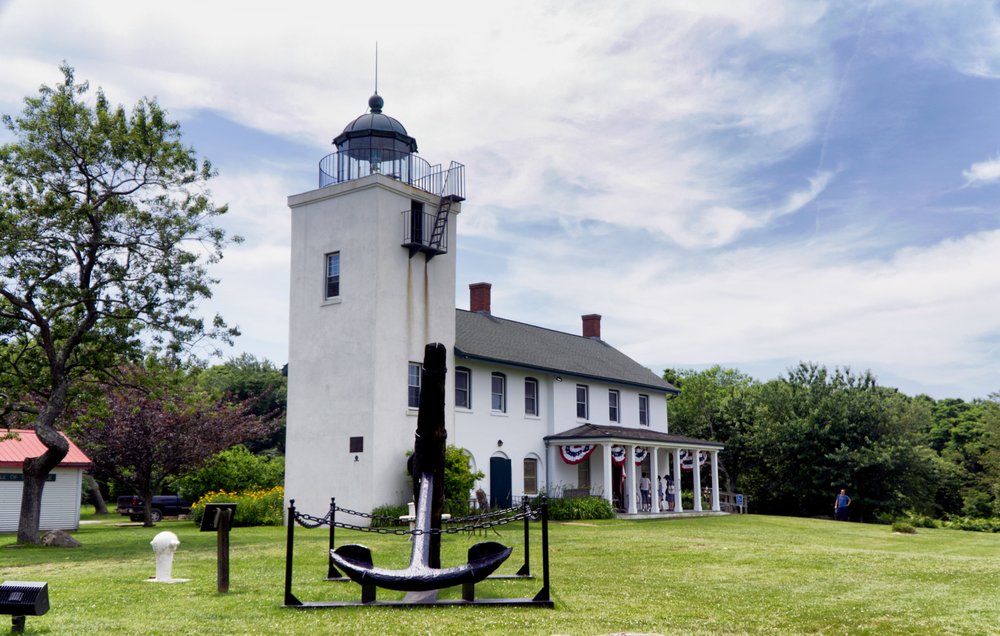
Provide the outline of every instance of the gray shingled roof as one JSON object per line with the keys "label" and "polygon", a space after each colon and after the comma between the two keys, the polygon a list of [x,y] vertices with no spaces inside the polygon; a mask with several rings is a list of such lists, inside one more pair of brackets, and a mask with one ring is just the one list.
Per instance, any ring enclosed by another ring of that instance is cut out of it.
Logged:
{"label": "gray shingled roof", "polygon": [[586,423],[556,434],[546,436],[543,440],[553,442],[577,440],[623,440],[649,442],[656,442],[673,445],[723,448],[723,444],[716,442],[683,436],[652,431],[647,428],[634,428],[618,426],[597,425]]}
{"label": "gray shingled roof", "polygon": [[669,393],[680,393],[677,389],[651,371],[601,340],[579,336],[500,318],[487,314],[458,309],[456,317],[456,331],[455,350],[456,357],[504,364],[543,371],[623,384]]}

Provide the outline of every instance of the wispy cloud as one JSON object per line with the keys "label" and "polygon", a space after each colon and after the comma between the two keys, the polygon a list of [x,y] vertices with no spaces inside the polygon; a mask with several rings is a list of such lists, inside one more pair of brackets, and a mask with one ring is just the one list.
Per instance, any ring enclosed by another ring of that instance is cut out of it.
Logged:
{"label": "wispy cloud", "polygon": [[963,187],[978,186],[991,184],[1000,181],[1000,156],[980,162],[974,163],[962,173],[965,180]]}

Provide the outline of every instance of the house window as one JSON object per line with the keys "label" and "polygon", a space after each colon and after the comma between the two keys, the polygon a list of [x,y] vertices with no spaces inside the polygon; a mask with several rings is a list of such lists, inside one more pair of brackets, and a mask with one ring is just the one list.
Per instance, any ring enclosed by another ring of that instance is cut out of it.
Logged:
{"label": "house window", "polygon": [[536,416],[539,414],[538,405],[538,381],[533,378],[526,378],[524,386],[525,398],[525,415]]}
{"label": "house window", "polygon": [[587,385],[581,385],[577,384],[576,389],[577,419],[589,419],[589,390]]}
{"label": "house window", "polygon": [[640,425],[648,426],[649,422],[648,405],[649,399],[647,395],[639,394],[639,421]]}
{"label": "house window", "polygon": [[578,488],[590,488],[590,457],[588,457],[577,465],[578,479]]}
{"label": "house window", "polygon": [[609,392],[609,420],[612,422],[620,422],[620,391],[612,389]]}
{"label": "house window", "polygon": [[455,407],[461,408],[471,409],[471,371],[467,368],[461,367],[457,367],[455,371]]}
{"label": "house window", "polygon": [[408,364],[408,407],[413,408],[419,408],[420,396],[421,368],[421,364],[412,362]]}
{"label": "house window", "polygon": [[491,377],[491,408],[493,411],[506,412],[506,378],[504,374],[494,372]]}
{"label": "house window", "polygon": [[326,272],[325,299],[335,298],[340,296],[340,252],[335,252],[326,255]]}
{"label": "house window", "polygon": [[538,470],[538,460],[534,458],[525,458],[523,463],[524,477],[524,494],[537,494],[538,490],[538,482],[537,478]]}

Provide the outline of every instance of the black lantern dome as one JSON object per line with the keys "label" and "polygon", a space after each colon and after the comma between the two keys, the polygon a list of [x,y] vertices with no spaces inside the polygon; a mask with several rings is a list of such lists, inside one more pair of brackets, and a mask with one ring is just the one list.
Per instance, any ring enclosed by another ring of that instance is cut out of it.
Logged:
{"label": "black lantern dome", "polygon": [[415,139],[407,134],[405,127],[396,119],[382,113],[384,99],[376,93],[368,99],[370,111],[356,118],[346,126],[341,134],[334,138],[333,142],[341,152],[346,151],[352,156],[368,155],[372,150],[390,154],[408,154],[417,152],[417,144]]}

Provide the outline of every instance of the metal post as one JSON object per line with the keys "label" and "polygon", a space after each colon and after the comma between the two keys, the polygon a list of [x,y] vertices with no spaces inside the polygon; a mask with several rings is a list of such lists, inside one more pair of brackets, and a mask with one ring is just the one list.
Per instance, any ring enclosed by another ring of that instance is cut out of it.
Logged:
{"label": "metal post", "polygon": [[548,524],[548,510],[547,497],[542,495],[541,502],[542,532],[542,549],[543,571],[543,587],[536,595],[533,600],[538,601],[550,601],[549,572]]}
{"label": "metal post", "polygon": [[327,580],[341,580],[345,578],[334,565],[332,554],[335,547],[335,515],[336,509],[335,498],[331,497],[330,511],[329,515],[330,519],[328,562],[328,567]]}
{"label": "metal post", "polygon": [[284,605],[289,606],[295,606],[302,604],[292,593],[292,568],[294,537],[294,529],[296,513],[294,503],[294,498],[289,503],[287,522],[286,557]]}
{"label": "metal post", "polygon": [[517,573],[518,576],[530,577],[530,535],[529,531],[530,511],[530,505],[527,500],[523,503],[524,521],[524,563]]}
{"label": "metal post", "polygon": [[219,593],[227,593],[229,589],[229,535],[233,511],[229,508],[224,508],[219,511],[217,533],[217,588]]}

